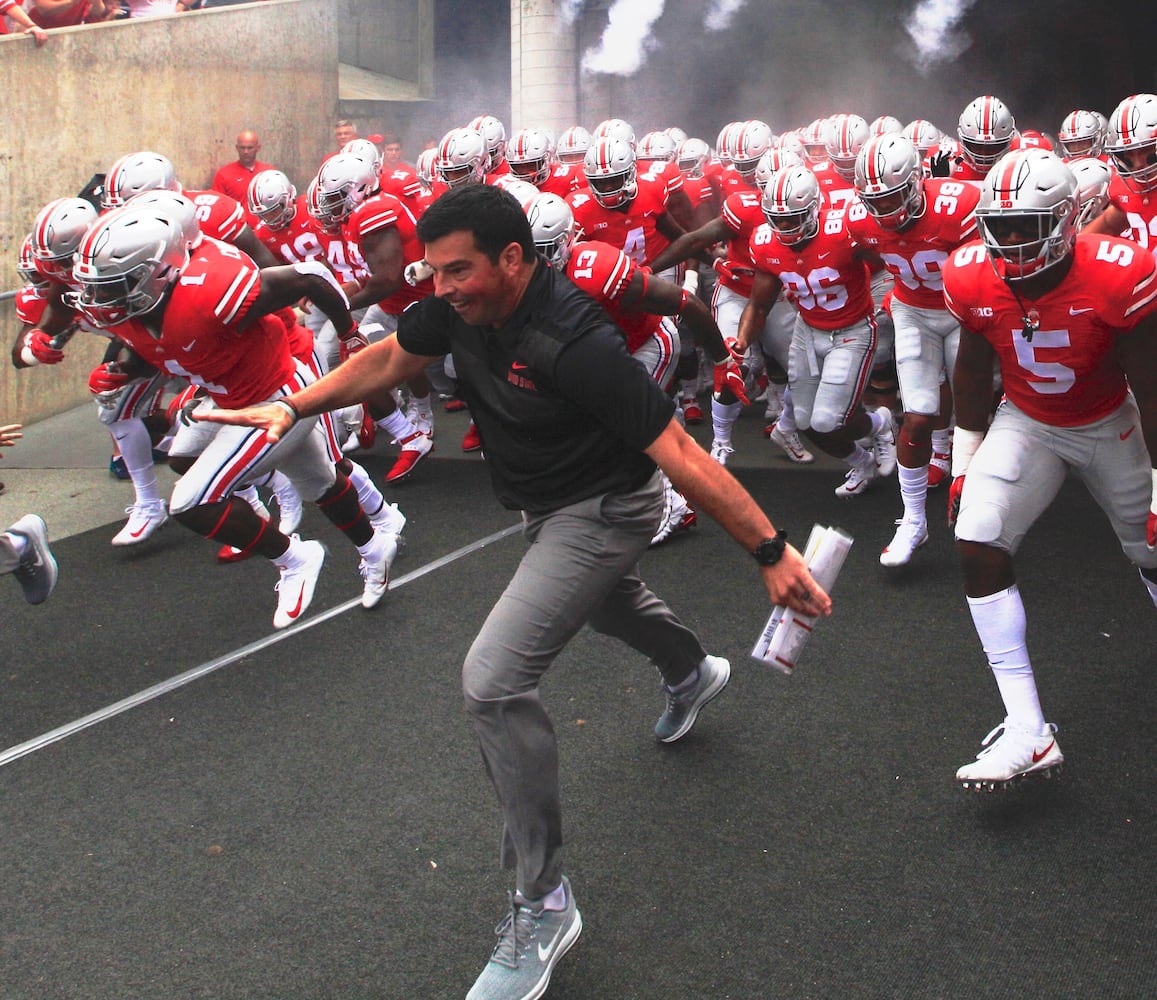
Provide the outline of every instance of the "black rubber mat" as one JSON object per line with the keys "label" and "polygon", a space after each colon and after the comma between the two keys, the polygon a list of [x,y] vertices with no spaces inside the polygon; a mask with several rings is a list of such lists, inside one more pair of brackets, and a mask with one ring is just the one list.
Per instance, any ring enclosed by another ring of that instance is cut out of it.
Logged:
{"label": "black rubber mat", "polygon": [[[650,731],[662,707],[656,671],[625,647],[585,631],[565,651],[543,686],[561,741],[568,868],[586,924],[581,940],[557,968],[548,996],[553,999],[1135,997],[1155,995],[1155,775],[1153,606],[1092,501],[1074,481],[1028,538],[1018,563],[1042,700],[1068,761],[1061,776],[988,797],[959,792],[951,778],[1003,714],[967,612],[948,529],[939,525],[910,568],[888,574],[876,562],[900,507],[893,482],[849,503],[832,496],[838,472],[773,468],[739,474],[800,543],[814,521],[842,525],[857,541],[834,594],[837,613],[818,628],[794,676],[785,677],[746,658],[768,611],[753,562],[709,522],[647,555],[643,574],[715,651],[732,659],[733,682],[680,745],[658,746]],[[496,868],[499,819],[462,707],[457,671],[465,650],[523,550],[515,535],[410,581],[370,613],[357,607],[0,766],[3,998],[462,998],[487,958],[510,879]],[[2,746],[14,747],[270,635],[276,573],[264,562],[217,567],[212,546],[172,524],[139,550],[113,551],[106,528],[58,543],[62,582],[49,604],[29,609],[14,588],[5,605],[0,707]],[[411,520],[395,579],[518,521],[492,500],[482,463],[429,459],[413,483],[390,492]],[[358,595],[357,554],[312,511],[303,529],[330,547],[311,617]]]}

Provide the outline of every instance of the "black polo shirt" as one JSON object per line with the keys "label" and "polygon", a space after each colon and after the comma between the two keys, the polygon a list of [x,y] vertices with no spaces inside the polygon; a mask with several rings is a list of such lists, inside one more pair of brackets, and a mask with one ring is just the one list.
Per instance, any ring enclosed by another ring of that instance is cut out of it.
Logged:
{"label": "black polo shirt", "polygon": [[407,309],[399,319],[398,342],[409,353],[431,356],[451,353],[462,395],[477,426],[498,499],[510,509],[545,512],[603,493],[638,488],[653,474],[655,466],[642,451],[657,439],[674,414],[674,404],[627,352],[624,335],[600,306],[541,259],[516,311],[501,328],[469,326],[446,303],[432,296]]}

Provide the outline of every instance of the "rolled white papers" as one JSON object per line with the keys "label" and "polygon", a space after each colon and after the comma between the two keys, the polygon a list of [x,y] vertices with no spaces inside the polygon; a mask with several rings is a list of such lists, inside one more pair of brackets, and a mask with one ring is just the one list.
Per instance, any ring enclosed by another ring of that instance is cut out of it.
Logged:
{"label": "rolled white papers", "polygon": [[[799,656],[809,640],[816,618],[777,605],[772,611],[751,653],[752,657],[790,675],[796,667]],[[814,579],[829,595],[853,543],[852,537],[838,528],[817,525],[813,528],[802,554]]]}

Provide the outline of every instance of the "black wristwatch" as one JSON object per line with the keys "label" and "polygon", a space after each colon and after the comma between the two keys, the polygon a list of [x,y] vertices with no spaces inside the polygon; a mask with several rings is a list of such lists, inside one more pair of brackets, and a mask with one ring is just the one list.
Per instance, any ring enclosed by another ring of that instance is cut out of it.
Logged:
{"label": "black wristwatch", "polygon": [[786,547],[787,531],[778,529],[774,537],[766,538],[757,545],[752,553],[756,561],[762,566],[775,566],[783,556]]}

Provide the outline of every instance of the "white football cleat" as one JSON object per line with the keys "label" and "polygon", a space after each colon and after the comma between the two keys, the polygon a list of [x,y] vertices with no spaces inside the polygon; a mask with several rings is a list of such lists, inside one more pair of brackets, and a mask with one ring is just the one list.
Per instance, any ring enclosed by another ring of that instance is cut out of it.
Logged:
{"label": "white football cleat", "polygon": [[147,539],[161,527],[168,519],[166,504],[162,499],[134,504],[127,508],[128,520],[121,530],[112,538],[111,544],[115,546],[125,546],[137,544]]}
{"label": "white football cleat", "polygon": [[874,457],[869,463],[862,466],[852,466],[846,474],[844,483],[835,489],[835,495],[842,498],[850,498],[860,495],[866,491],[879,474]]}
{"label": "white football cleat", "polygon": [[982,750],[975,761],[960,768],[956,773],[956,779],[964,788],[979,792],[1007,788],[1011,783],[1028,776],[1051,777],[1051,772],[1062,764],[1064,759],[1055,738],[1056,726],[1047,722],[1039,733],[1012,726],[1007,718],[985,737]]}
{"label": "white football cleat", "polygon": [[716,439],[712,441],[709,454],[712,459],[722,466],[726,466],[729,458],[734,452],[734,448],[728,443]]}
{"label": "white football cleat", "polygon": [[769,441],[781,448],[790,460],[799,464],[808,464],[814,462],[814,456],[803,444],[797,432],[783,432],[776,423],[769,436]]}
{"label": "white football cleat", "polygon": [[897,462],[896,441],[896,424],[891,410],[885,406],[881,406],[876,411],[884,420],[884,426],[879,432],[872,435],[872,447],[879,476],[886,477],[892,474],[895,470]]}
{"label": "white football cleat", "polygon": [[280,569],[280,579],[275,588],[278,594],[278,604],[273,620],[274,628],[284,628],[299,620],[311,603],[326,554],[324,546],[318,541],[302,541],[294,535],[291,543],[300,547],[299,553],[289,566]]}
{"label": "white football cleat", "polygon": [[361,604],[368,609],[377,605],[387,591],[389,568],[396,557],[398,549],[398,538],[396,534],[375,531],[370,548],[360,561],[359,568],[364,584]]}
{"label": "white football cleat", "polygon": [[893,538],[880,555],[879,561],[882,566],[891,568],[907,565],[916,549],[925,544],[929,537],[926,521],[914,521],[900,518],[896,523],[898,527]]}

